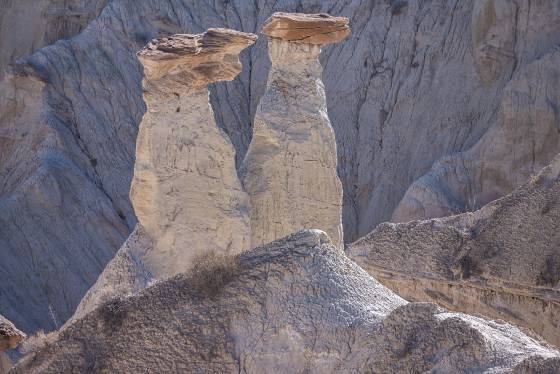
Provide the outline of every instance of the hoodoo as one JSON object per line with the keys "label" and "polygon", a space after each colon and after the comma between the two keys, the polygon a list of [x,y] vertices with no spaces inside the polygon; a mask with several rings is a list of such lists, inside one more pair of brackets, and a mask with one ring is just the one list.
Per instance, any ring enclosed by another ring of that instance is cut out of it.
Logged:
{"label": "hoodoo", "polygon": [[217,125],[209,102],[207,85],[213,82],[232,80],[243,69],[238,56],[240,51],[256,42],[256,35],[224,29],[210,29],[205,33],[197,35],[180,34],[152,41],[137,54],[144,67],[144,96],[148,109],[140,125],[136,151],[136,160],[130,196],[139,222],[138,226],[82,300],[73,319],[79,318],[106,299],[144,289],[153,279],[164,279],[191,269],[193,258],[205,252],[235,254],[249,248],[250,239],[248,197],[242,189],[235,167],[235,151],[229,139]]}
{"label": "hoodoo", "polygon": [[137,54],[144,67],[144,96],[148,109],[140,125],[136,151],[136,160],[131,190],[131,200],[140,224],[154,243],[154,250],[145,255],[154,276],[170,276],[188,269],[193,256],[202,251],[237,253],[249,247],[248,197],[242,190],[235,167],[235,151],[229,139],[215,123],[213,112],[209,103],[207,85],[214,82],[232,80],[242,69],[238,54],[256,41],[256,35],[223,29],[210,29],[201,35],[178,35],[153,41]]}
{"label": "hoodoo", "polygon": [[280,238],[304,228],[316,228],[327,232],[336,246],[343,246],[343,236],[341,219],[342,199],[342,187],[337,172],[337,154],[335,136],[328,117],[325,94],[321,76],[322,68],[318,60],[322,45],[339,42],[349,35],[348,19],[321,14],[312,15],[300,14],[276,13],[264,23],[263,32],[269,39],[268,44],[271,66],[266,89],[256,112],[253,129],[253,137],[243,164],[243,184],[251,199],[251,246],[255,247]]}

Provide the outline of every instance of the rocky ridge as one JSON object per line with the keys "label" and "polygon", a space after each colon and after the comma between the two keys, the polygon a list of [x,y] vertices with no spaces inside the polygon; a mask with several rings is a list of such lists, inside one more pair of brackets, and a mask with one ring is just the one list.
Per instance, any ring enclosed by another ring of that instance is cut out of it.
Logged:
{"label": "rocky ridge", "polygon": [[469,313],[479,313],[495,318],[500,318],[535,331],[553,344],[560,345],[560,196],[560,154],[553,162],[524,185],[509,195],[485,206],[478,211],[445,218],[399,224],[386,223],[381,225],[369,235],[348,247],[347,251],[350,258],[389,288],[408,300],[436,302],[444,307]]}
{"label": "rocky ridge", "polygon": [[240,255],[229,263],[208,262],[198,276],[181,275],[152,286],[136,296],[109,301],[62,331],[53,343],[19,363],[12,373],[104,372],[186,372],[231,373],[294,372],[327,373],[376,372],[408,373],[412,372],[551,373],[560,368],[560,353],[544,346],[507,323],[489,321],[459,313],[448,312],[432,304],[408,303],[377,282],[336,248],[325,233],[317,230],[306,230]]}
{"label": "rocky ridge", "polygon": [[342,210],[342,186],[337,173],[337,152],[335,136],[328,116],[326,99],[322,79],[322,69],[318,59],[321,51],[321,45],[338,42],[349,34],[348,20],[326,15],[289,15],[276,12],[263,26],[263,33],[269,37],[268,47],[271,64],[267,86],[257,109],[253,127],[253,136],[241,168],[243,185],[250,198],[251,248],[268,243],[304,228],[318,228],[327,232],[337,246],[343,247]]}
{"label": "rocky ridge", "polygon": [[16,348],[18,345],[26,336],[23,332],[19,331],[13,324],[1,315],[0,316],[0,374],[4,374],[8,372],[12,366],[12,364],[9,358],[5,353],[6,350]]}

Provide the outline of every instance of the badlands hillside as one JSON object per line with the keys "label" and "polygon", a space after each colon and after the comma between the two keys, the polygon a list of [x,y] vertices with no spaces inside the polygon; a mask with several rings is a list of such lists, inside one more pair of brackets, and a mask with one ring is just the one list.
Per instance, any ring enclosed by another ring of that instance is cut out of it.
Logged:
{"label": "badlands hillside", "polygon": [[0,0],[0,352],[0,374],[19,361],[11,373],[247,372],[498,373],[560,373],[560,121],[560,3],[554,0],[310,1],[52,0],[30,1]]}

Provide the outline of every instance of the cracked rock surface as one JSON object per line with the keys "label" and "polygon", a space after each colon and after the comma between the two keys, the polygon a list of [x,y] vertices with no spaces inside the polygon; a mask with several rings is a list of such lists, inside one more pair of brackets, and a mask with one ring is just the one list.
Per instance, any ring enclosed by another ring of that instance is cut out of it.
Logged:
{"label": "cracked rock surface", "polygon": [[527,183],[510,194],[485,206],[478,211],[445,218],[399,224],[387,223],[381,225],[369,235],[348,247],[348,255],[370,274],[403,297],[409,300],[436,302],[445,307],[470,313],[480,313],[495,318],[500,318],[532,330],[556,345],[560,345],[560,226],[560,154],[553,162]]}
{"label": "cracked rock surface", "polygon": [[6,350],[16,348],[18,345],[26,336],[23,332],[19,331],[11,322],[1,315],[0,316],[0,374],[6,374],[12,366],[10,359],[5,353]]}
{"label": "cracked rock surface", "polygon": [[[331,43],[341,40],[349,33],[348,20],[326,16],[275,13],[265,24],[263,31],[269,38],[268,47],[271,64],[267,86],[256,112],[253,128],[253,136],[242,166],[242,179],[244,187],[250,197],[251,241],[252,248],[275,240],[304,228],[325,230],[337,246],[343,247],[342,214],[342,186],[337,173],[337,152],[335,136],[328,116],[326,99],[321,78],[322,68],[318,59],[322,43]],[[325,33],[324,28],[343,29],[333,34]],[[293,36],[290,31],[306,35]]]}
{"label": "cracked rock surface", "polygon": [[217,81],[232,80],[242,69],[238,56],[241,50],[254,43],[256,35],[224,29],[211,29],[201,35],[177,35],[152,41],[137,54],[145,68],[144,95],[148,110],[141,123],[136,148],[136,161],[131,190],[131,199],[139,222],[137,227],[80,303],[73,319],[79,318],[110,297],[136,293],[150,282],[163,279],[192,270],[194,258],[206,252],[233,255],[250,248],[249,196],[242,190],[235,166],[235,151],[229,139],[216,124],[208,98],[207,84]]}
{"label": "cracked rock surface", "polygon": [[[429,189],[418,188],[444,198],[437,206],[456,209],[474,209],[511,190],[549,161],[556,137],[552,123],[558,103],[555,83],[556,52],[560,39],[560,3],[555,0],[406,1],[324,0],[219,0],[215,1],[147,0],[113,0],[91,13],[79,13],[81,3],[93,9],[105,2],[68,0],[51,2],[67,12],[53,19],[65,32],[43,42],[43,27],[45,15],[58,13],[42,12],[44,1],[0,0],[0,65],[5,66],[5,52],[9,61],[36,50],[16,64],[44,86],[36,91],[0,90],[0,170],[2,183],[10,173],[9,187],[0,186],[0,263],[6,264],[0,276],[0,312],[26,331],[55,329],[71,316],[76,306],[135,226],[136,220],[129,197],[138,127],[146,109],[142,94],[142,67],[134,54],[152,39],[179,33],[200,33],[215,26],[257,33],[274,12],[326,13],[348,19],[353,32],[343,42],[325,46],[320,56],[329,116],[336,135],[339,175],[344,189],[343,220],[345,241],[352,242],[372,231],[379,223],[390,220],[410,186],[433,168],[439,170]],[[241,165],[252,136],[253,119],[265,87],[270,66],[266,38],[262,37],[240,56],[245,68],[234,81],[210,85],[210,96],[217,124],[227,133],[236,150],[237,166]],[[408,200],[407,219],[426,217],[414,200]],[[453,191],[465,175],[473,192]],[[515,168],[507,176],[499,162],[500,157]],[[486,145],[497,144],[495,152],[485,145],[469,152],[484,136]],[[447,169],[436,165],[447,157],[452,158]],[[38,24],[40,32],[22,40]],[[449,186],[450,193],[441,194],[438,185]],[[503,122],[501,111],[516,122]],[[55,44],[36,49],[58,39]],[[16,118],[13,113],[29,113]],[[4,38],[17,43],[9,46]],[[56,321],[49,316],[52,308]]]}
{"label": "cracked rock surface", "polygon": [[370,372],[375,373],[445,372],[462,373],[489,373],[512,372],[523,373],[552,372],[560,367],[560,354],[536,341],[509,324],[446,311],[432,304],[408,303],[374,280],[333,245],[325,233],[317,230],[307,230],[239,255],[230,265],[206,264],[209,277],[178,276],[150,287],[137,296],[109,301],[59,333],[57,340],[35,354],[22,360],[12,373],[109,372],[128,372],[283,373],[287,372],[334,373]]}

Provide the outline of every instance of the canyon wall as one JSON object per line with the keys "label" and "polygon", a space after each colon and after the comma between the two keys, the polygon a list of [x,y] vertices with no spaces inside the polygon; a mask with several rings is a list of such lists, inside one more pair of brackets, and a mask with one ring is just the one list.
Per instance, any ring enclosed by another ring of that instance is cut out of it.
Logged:
{"label": "canyon wall", "polygon": [[[134,54],[153,38],[179,33],[198,33],[215,26],[257,33],[273,11],[326,12],[349,18],[353,32],[343,43],[326,46],[320,56],[329,116],[337,138],[338,170],[344,191],[343,220],[345,241],[353,241],[371,231],[378,223],[390,220],[410,186],[433,168],[437,172],[428,193],[455,199],[458,204],[439,205],[463,211],[476,208],[512,188],[527,175],[537,171],[556,146],[553,126],[557,95],[546,93],[555,87],[555,55],[560,38],[560,4],[554,0],[405,1],[267,0],[246,1],[114,0],[108,3],[80,34],[40,49],[16,63],[16,77],[28,76],[35,93],[29,95],[3,88],[0,99],[15,109],[0,109],[0,131],[4,145],[0,173],[16,176],[0,191],[2,248],[0,262],[7,265],[0,279],[0,311],[26,331],[56,328],[72,314],[77,304],[137,223],[129,199],[138,126],[146,109],[142,97],[142,68]],[[246,68],[233,82],[212,85],[210,97],[218,125],[226,132],[234,146],[239,168],[251,140],[252,125],[270,66],[266,51],[267,41],[264,37],[240,57]],[[426,217],[419,207],[430,205],[416,194],[402,204],[409,206],[405,219]],[[494,168],[504,154],[519,149],[523,154],[505,157],[514,168],[503,182],[504,167]],[[17,14],[2,17],[2,37],[10,37],[12,19],[22,27]],[[469,177],[472,193],[451,188]],[[542,73],[548,78],[538,85],[522,83]],[[451,156],[452,173],[436,166]],[[505,144],[492,152],[478,144]],[[462,160],[467,160],[468,170],[460,170]],[[452,192],[439,193],[440,184]],[[4,84],[12,84],[14,79],[7,77]],[[476,188],[478,181],[489,187]],[[21,54],[9,52],[11,59]]]}
{"label": "canyon wall", "polygon": [[130,197],[139,221],[137,227],[80,303],[72,319],[80,318],[100,304],[112,298],[135,293],[157,280],[162,280],[178,274],[193,271],[193,261],[203,255],[234,255],[250,248],[249,196],[242,190],[235,166],[235,151],[229,139],[216,124],[208,98],[208,83],[231,80],[243,69],[238,54],[256,41],[256,35],[225,29],[210,29],[200,35],[179,34],[152,41],[137,54],[144,67],[143,93],[148,109],[141,123],[136,148],[136,159]]}
{"label": "canyon wall", "polygon": [[437,302],[444,307],[469,313],[477,313],[506,320],[534,331],[555,345],[560,345],[560,214],[560,154],[553,162],[528,182],[510,194],[485,206],[478,211],[445,218],[399,224],[387,223],[381,225],[369,235],[348,247],[348,255],[359,265],[384,284],[408,300]]}
{"label": "canyon wall", "polygon": [[10,62],[29,54],[44,46],[54,43],[60,39],[69,38],[81,32],[92,20],[96,18],[107,3],[107,0],[0,0],[0,80],[4,75],[4,71]]}

